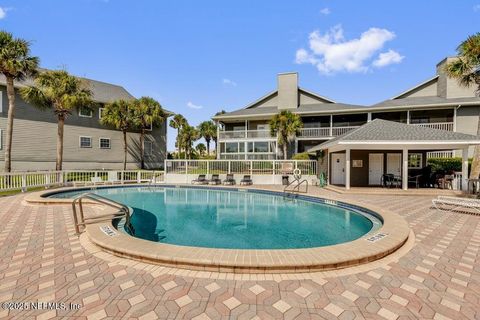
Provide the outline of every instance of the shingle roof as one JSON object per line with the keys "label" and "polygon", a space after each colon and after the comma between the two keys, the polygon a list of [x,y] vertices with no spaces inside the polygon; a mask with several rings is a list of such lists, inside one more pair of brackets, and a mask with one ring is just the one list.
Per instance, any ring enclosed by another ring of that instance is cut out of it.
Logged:
{"label": "shingle roof", "polygon": [[[98,102],[107,103],[115,100],[122,99],[128,100],[136,98],[130,94],[126,89],[118,85],[108,83],[85,78],[77,77],[83,80],[87,83],[89,88],[93,94],[93,99]],[[14,86],[19,87],[30,86],[34,84],[33,79],[28,78],[24,81],[20,82],[16,81]],[[6,80],[4,76],[0,74],[0,85],[6,85]]]}
{"label": "shingle roof", "polygon": [[375,141],[380,142],[406,142],[404,143],[421,141],[430,142],[436,141],[447,142],[480,141],[480,137],[473,135],[449,131],[429,128],[379,119],[376,119],[350,131],[345,134],[325,142],[309,150],[309,152],[325,149],[326,147],[334,145],[340,142],[358,142],[360,141],[371,142]]}
{"label": "shingle roof", "polygon": [[427,97],[414,97],[398,99],[392,99],[386,100],[376,104],[372,105],[373,108],[380,107],[392,107],[392,108],[405,106],[404,107],[412,106],[441,105],[459,105],[465,103],[476,103],[480,104],[480,97],[452,98],[446,98],[435,96],[429,96]]}
{"label": "shingle roof", "polygon": [[[301,105],[298,108],[294,109],[295,113],[304,114],[324,112],[345,111],[353,109],[366,108],[366,107],[358,105],[354,105],[339,103],[321,103],[317,104]],[[219,115],[214,117],[214,119],[225,119],[237,116],[244,116],[267,115],[273,115],[278,113],[282,110],[278,110],[277,106],[273,106],[269,107],[261,107],[255,108],[241,109]]]}

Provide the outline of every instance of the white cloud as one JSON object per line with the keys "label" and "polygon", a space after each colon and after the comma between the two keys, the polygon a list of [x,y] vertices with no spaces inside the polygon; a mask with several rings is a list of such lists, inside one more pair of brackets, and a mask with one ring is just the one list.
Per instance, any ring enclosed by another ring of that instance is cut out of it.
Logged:
{"label": "white cloud", "polygon": [[397,52],[391,49],[386,52],[382,53],[379,54],[378,58],[374,61],[373,62],[373,66],[378,67],[382,67],[387,66],[391,64],[397,64],[401,62],[404,58],[404,56],[402,56]]}
{"label": "white cloud", "polygon": [[5,18],[8,10],[7,8],[0,7],[0,20]]}
{"label": "white cloud", "polygon": [[369,69],[372,59],[377,52],[382,49],[385,43],[395,38],[395,34],[387,29],[375,28],[371,28],[361,34],[359,38],[348,40],[345,39],[343,29],[340,24],[332,28],[322,35],[317,29],[309,35],[309,50],[303,49],[297,49],[295,62],[299,64],[309,63],[315,66],[323,74],[332,74],[338,72],[365,72]]}
{"label": "white cloud", "polygon": [[480,4],[477,4],[473,6],[473,11],[476,12],[480,11]]}
{"label": "white cloud", "polygon": [[321,8],[320,13],[323,15],[328,15],[332,12],[331,11],[328,7],[326,7],[322,9]]}
{"label": "white cloud", "polygon": [[187,108],[188,107],[192,109],[201,109],[204,107],[200,105],[197,105],[189,101],[187,104]]}
{"label": "white cloud", "polygon": [[225,78],[223,80],[222,78],[222,83],[225,85],[229,85],[234,87],[237,86],[237,83],[229,79]]}

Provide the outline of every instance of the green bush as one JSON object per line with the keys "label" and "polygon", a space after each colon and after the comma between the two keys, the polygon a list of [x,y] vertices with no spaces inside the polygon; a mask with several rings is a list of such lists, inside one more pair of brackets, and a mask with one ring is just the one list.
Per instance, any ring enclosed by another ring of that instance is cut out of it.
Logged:
{"label": "green bush", "polygon": [[292,158],[292,160],[310,160],[310,158],[309,154],[304,152],[305,153],[299,153],[295,154]]}
{"label": "green bush", "polygon": [[[446,172],[455,171],[461,171],[462,169],[462,158],[460,157],[456,157],[452,158],[430,158],[427,160],[427,164],[431,166],[432,170],[432,172],[442,171]],[[472,159],[469,159],[469,170],[471,165]]]}

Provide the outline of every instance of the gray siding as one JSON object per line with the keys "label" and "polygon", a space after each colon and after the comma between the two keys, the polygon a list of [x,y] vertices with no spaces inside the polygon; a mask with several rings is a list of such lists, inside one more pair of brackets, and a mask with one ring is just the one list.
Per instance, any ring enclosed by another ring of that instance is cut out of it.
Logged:
{"label": "gray siding", "polygon": [[[76,110],[66,121],[64,137],[64,168],[69,169],[121,169],[123,162],[123,137],[121,131],[111,130],[99,123],[98,110],[95,110],[92,118],[79,117]],[[12,156],[12,166],[14,170],[55,169],[57,120],[51,110],[41,111],[26,103],[17,95],[16,104],[16,112],[14,126]],[[146,139],[153,142],[153,154],[145,158],[147,167],[154,168],[163,167],[166,151],[166,123],[147,134]],[[3,104],[0,114],[0,129],[2,134],[0,155],[1,169],[3,168],[5,137],[7,118],[8,103],[4,87],[0,87],[1,100]],[[128,157],[128,168],[136,168],[139,164],[139,133],[128,133],[129,152]],[[79,143],[80,136],[87,136],[92,138],[92,148],[80,148]],[[109,138],[111,142],[111,149],[100,149],[99,138]]]}

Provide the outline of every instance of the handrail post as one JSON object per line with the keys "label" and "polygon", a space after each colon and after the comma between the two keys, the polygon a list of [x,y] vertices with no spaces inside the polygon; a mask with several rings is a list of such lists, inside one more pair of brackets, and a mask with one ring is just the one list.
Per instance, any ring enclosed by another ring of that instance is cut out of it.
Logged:
{"label": "handrail post", "polygon": [[137,183],[139,184],[141,181],[141,171],[138,171],[137,174]]}
{"label": "handrail post", "polygon": [[21,188],[22,192],[26,192],[27,190],[27,182],[26,175],[27,174],[23,173],[21,178],[22,182],[22,184]]}

